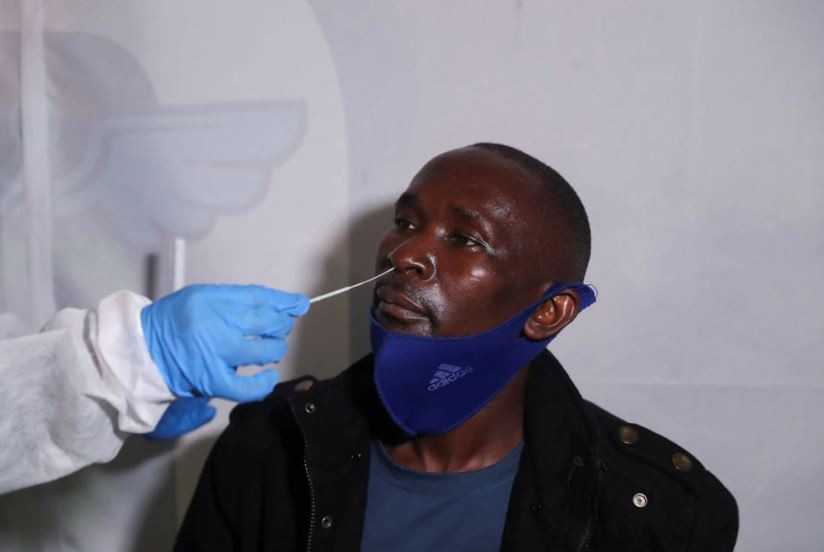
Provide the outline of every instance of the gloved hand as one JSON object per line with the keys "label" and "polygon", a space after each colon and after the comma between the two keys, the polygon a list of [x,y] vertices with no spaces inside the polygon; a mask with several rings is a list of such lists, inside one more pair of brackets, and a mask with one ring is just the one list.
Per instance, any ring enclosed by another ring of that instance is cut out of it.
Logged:
{"label": "gloved hand", "polygon": [[309,302],[307,297],[259,286],[215,285],[194,285],[186,287],[143,308],[141,318],[145,339],[150,353],[171,392],[178,397],[219,397],[240,402],[259,400],[271,392],[279,377],[275,370],[264,370],[252,376],[242,376],[235,373],[238,365],[274,363],[282,360],[287,348],[285,338],[292,330],[295,318],[308,312]]}
{"label": "gloved hand", "polygon": [[155,440],[171,440],[198,428],[212,420],[216,413],[216,409],[208,404],[209,399],[204,397],[191,397],[189,398],[180,398],[172,402],[167,408],[155,429],[144,436],[150,439]]}

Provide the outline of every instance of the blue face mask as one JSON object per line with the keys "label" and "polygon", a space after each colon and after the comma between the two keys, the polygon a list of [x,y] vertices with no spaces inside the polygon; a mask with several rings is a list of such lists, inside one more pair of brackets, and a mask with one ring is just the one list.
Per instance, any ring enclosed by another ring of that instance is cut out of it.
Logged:
{"label": "blue face mask", "polygon": [[372,347],[375,359],[375,381],[381,401],[394,421],[403,431],[412,436],[420,434],[437,435],[445,433],[458,426],[475,414],[505,387],[518,371],[543,350],[554,336],[540,341],[529,340],[523,333],[523,327],[537,306],[563,290],[574,289],[579,293],[581,311],[596,301],[593,288],[583,284],[555,284],[548,289],[541,299],[502,324],[484,333],[460,337],[434,337],[409,335],[385,330],[370,314]]}

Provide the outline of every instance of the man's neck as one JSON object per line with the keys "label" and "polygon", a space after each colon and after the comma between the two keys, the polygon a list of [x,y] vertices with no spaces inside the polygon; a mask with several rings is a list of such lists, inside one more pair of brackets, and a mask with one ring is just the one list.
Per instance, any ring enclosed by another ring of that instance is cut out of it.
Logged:
{"label": "man's neck", "polygon": [[434,436],[419,436],[399,445],[387,446],[387,452],[395,462],[411,469],[430,472],[461,472],[478,470],[495,464],[516,448],[523,438],[523,427],[526,380],[528,369],[521,370],[505,388],[476,414],[458,427],[442,435]]}

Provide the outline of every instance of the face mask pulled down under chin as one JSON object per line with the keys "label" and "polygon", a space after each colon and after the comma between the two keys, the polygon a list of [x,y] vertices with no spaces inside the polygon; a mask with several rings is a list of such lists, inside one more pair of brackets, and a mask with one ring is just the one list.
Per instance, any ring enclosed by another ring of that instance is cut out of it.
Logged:
{"label": "face mask pulled down under chin", "polygon": [[523,333],[523,327],[536,307],[551,297],[567,289],[575,289],[580,295],[580,311],[595,302],[595,294],[592,288],[583,284],[554,284],[544,294],[540,300],[526,308],[504,323],[483,333],[459,337],[434,337],[409,335],[386,330],[370,315],[371,339],[375,365],[374,375],[378,393],[384,406],[395,423],[410,436],[443,434],[458,426],[475,414],[505,387],[518,371],[543,350],[554,336],[540,341],[529,340]]}

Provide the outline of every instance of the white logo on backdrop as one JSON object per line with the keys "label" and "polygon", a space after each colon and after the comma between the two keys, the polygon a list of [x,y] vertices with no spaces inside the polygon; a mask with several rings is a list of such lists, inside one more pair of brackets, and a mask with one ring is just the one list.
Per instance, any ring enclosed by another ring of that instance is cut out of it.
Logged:
{"label": "white logo on backdrop", "polygon": [[[239,212],[256,204],[266,194],[273,168],[290,156],[297,148],[305,128],[305,105],[300,101],[234,103],[183,107],[159,106],[148,74],[128,51],[109,39],[84,33],[47,33],[49,86],[57,93],[50,99],[49,154],[56,216],[74,216],[93,208],[104,211],[123,235],[137,244],[153,245],[170,236],[193,238],[206,234],[221,214]],[[19,91],[14,97],[15,87],[0,82],[0,91],[12,92],[0,96],[0,215],[9,214],[21,205],[23,196]],[[6,71],[3,67],[19,50],[19,34],[1,33],[0,50],[7,52],[4,60],[0,53],[0,75]]]}

